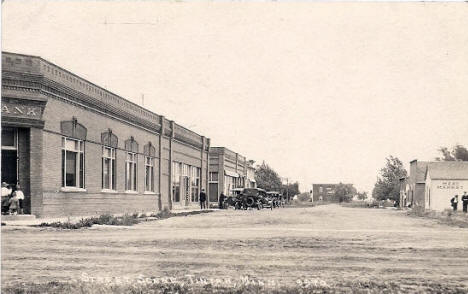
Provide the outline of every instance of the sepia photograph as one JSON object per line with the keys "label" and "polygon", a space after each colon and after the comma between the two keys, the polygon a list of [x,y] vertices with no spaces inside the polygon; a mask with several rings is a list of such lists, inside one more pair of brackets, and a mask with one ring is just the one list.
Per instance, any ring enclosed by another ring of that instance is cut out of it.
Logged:
{"label": "sepia photograph", "polygon": [[210,294],[415,293],[468,294],[468,4],[464,1],[443,1],[169,0],[1,0],[1,293],[10,294],[131,294]]}

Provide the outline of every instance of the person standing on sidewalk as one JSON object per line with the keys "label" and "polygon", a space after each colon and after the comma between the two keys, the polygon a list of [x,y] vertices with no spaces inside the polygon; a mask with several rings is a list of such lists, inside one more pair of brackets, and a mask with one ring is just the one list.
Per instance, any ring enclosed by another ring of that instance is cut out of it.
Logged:
{"label": "person standing on sidewalk", "polygon": [[23,214],[24,202],[24,194],[22,190],[20,185],[18,184],[17,184],[15,193],[14,191],[13,194],[14,197],[16,195],[19,201],[18,214]]}
{"label": "person standing on sidewalk", "polygon": [[225,197],[224,193],[221,193],[219,200],[219,209],[224,209],[224,201],[226,197]]}
{"label": "person standing on sidewalk", "polygon": [[18,214],[19,204],[19,200],[17,194],[14,192],[12,197],[9,200],[9,213],[10,215],[14,215]]}
{"label": "person standing on sidewalk", "polygon": [[468,195],[466,191],[465,191],[461,199],[462,200],[463,208],[463,212],[466,213],[468,212]]}
{"label": "person standing on sidewalk", "polygon": [[1,199],[2,213],[7,213],[9,210],[9,200],[11,196],[12,192],[12,190],[5,181],[2,183],[1,194]]}
{"label": "person standing on sidewalk", "polygon": [[202,189],[199,196],[200,205],[201,209],[206,209],[206,195],[204,191],[204,189]]}
{"label": "person standing on sidewalk", "polygon": [[458,201],[458,195],[456,195],[450,200],[451,202],[451,204],[453,208],[453,211],[457,211]]}

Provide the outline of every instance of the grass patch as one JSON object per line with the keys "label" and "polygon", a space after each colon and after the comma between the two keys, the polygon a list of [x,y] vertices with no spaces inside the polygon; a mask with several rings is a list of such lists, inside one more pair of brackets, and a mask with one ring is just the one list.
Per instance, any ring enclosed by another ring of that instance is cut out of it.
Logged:
{"label": "grass patch", "polygon": [[107,214],[102,215],[95,217],[82,218],[77,222],[66,221],[62,222],[61,221],[48,223],[44,222],[40,224],[34,226],[43,227],[50,227],[64,229],[73,229],[88,228],[94,225],[102,225],[125,226],[131,226],[139,223],[143,221],[149,221],[162,219],[166,219],[172,217],[193,215],[212,212],[211,210],[192,211],[186,212],[174,213],[166,208],[159,212],[150,214],[150,215],[135,213],[131,214],[126,214],[122,216],[115,216]]}
{"label": "grass patch", "polygon": [[382,208],[384,207],[379,207],[379,202],[377,201],[368,202],[366,201],[352,201],[348,202],[343,202],[339,204],[344,207],[357,208]]}
{"label": "grass patch", "polygon": [[374,281],[363,281],[337,282],[332,285],[324,284],[299,284],[292,286],[279,286],[269,287],[268,285],[260,284],[237,283],[228,285],[205,283],[200,284],[181,282],[157,283],[137,282],[120,284],[116,283],[107,283],[85,282],[80,281],[76,282],[52,282],[41,284],[33,283],[9,285],[2,287],[2,293],[9,294],[36,294],[43,293],[56,294],[63,293],[76,294],[88,293],[92,294],[131,293],[177,293],[181,294],[192,293],[199,294],[203,293],[232,294],[236,293],[257,294],[269,293],[278,294],[298,294],[327,293],[365,293],[369,294],[386,293],[390,294],[397,293],[444,293],[451,294],[466,293],[466,289],[461,286],[453,285],[442,285],[438,283],[427,283],[409,286],[394,282]]}
{"label": "grass patch", "polygon": [[439,223],[451,226],[459,227],[464,228],[468,228],[468,214],[461,211],[455,211],[448,209],[441,212],[437,211],[431,211],[433,210],[427,211],[414,209],[407,212],[407,215],[415,217],[421,217],[433,219],[438,221]]}
{"label": "grass patch", "polygon": [[285,205],[288,207],[313,207],[317,206],[324,205],[332,204],[334,202],[320,201],[313,201],[315,202],[308,201],[292,200],[290,203],[290,204]]}

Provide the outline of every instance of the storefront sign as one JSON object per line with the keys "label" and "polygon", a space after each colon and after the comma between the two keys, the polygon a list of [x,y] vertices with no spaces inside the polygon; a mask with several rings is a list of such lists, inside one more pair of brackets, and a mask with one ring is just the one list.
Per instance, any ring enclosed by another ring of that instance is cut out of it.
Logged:
{"label": "storefront sign", "polygon": [[439,189],[463,189],[463,186],[457,181],[445,181],[436,187]]}
{"label": "storefront sign", "polygon": [[4,102],[2,101],[1,111],[2,115],[8,116],[19,117],[36,119],[40,119],[41,117],[41,107],[37,106],[31,106],[16,104],[8,102]]}

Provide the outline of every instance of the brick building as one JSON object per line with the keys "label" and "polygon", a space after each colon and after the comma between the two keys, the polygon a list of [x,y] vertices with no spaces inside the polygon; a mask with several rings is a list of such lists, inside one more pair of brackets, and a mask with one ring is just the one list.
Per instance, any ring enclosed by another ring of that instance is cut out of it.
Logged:
{"label": "brick building", "polygon": [[332,201],[334,200],[336,184],[313,184],[312,187],[312,197],[313,201]]}
{"label": "brick building", "polygon": [[25,211],[36,216],[56,216],[87,215],[159,210],[164,208],[175,209],[197,204],[199,191],[208,186],[208,155],[210,140],[171,121],[162,116],[145,109],[39,57],[2,52],[2,182],[13,184],[20,183],[25,192]]}
{"label": "brick building", "polygon": [[224,147],[210,147],[209,152],[209,202],[217,202],[220,194],[230,195],[232,189],[237,188],[246,187],[247,165],[246,158]]}
{"label": "brick building", "polygon": [[[335,196],[336,187],[340,184],[313,184],[311,194],[312,192],[312,201],[326,201],[331,202],[338,201],[338,200]],[[352,184],[346,184],[344,185],[348,185],[352,186]]]}

